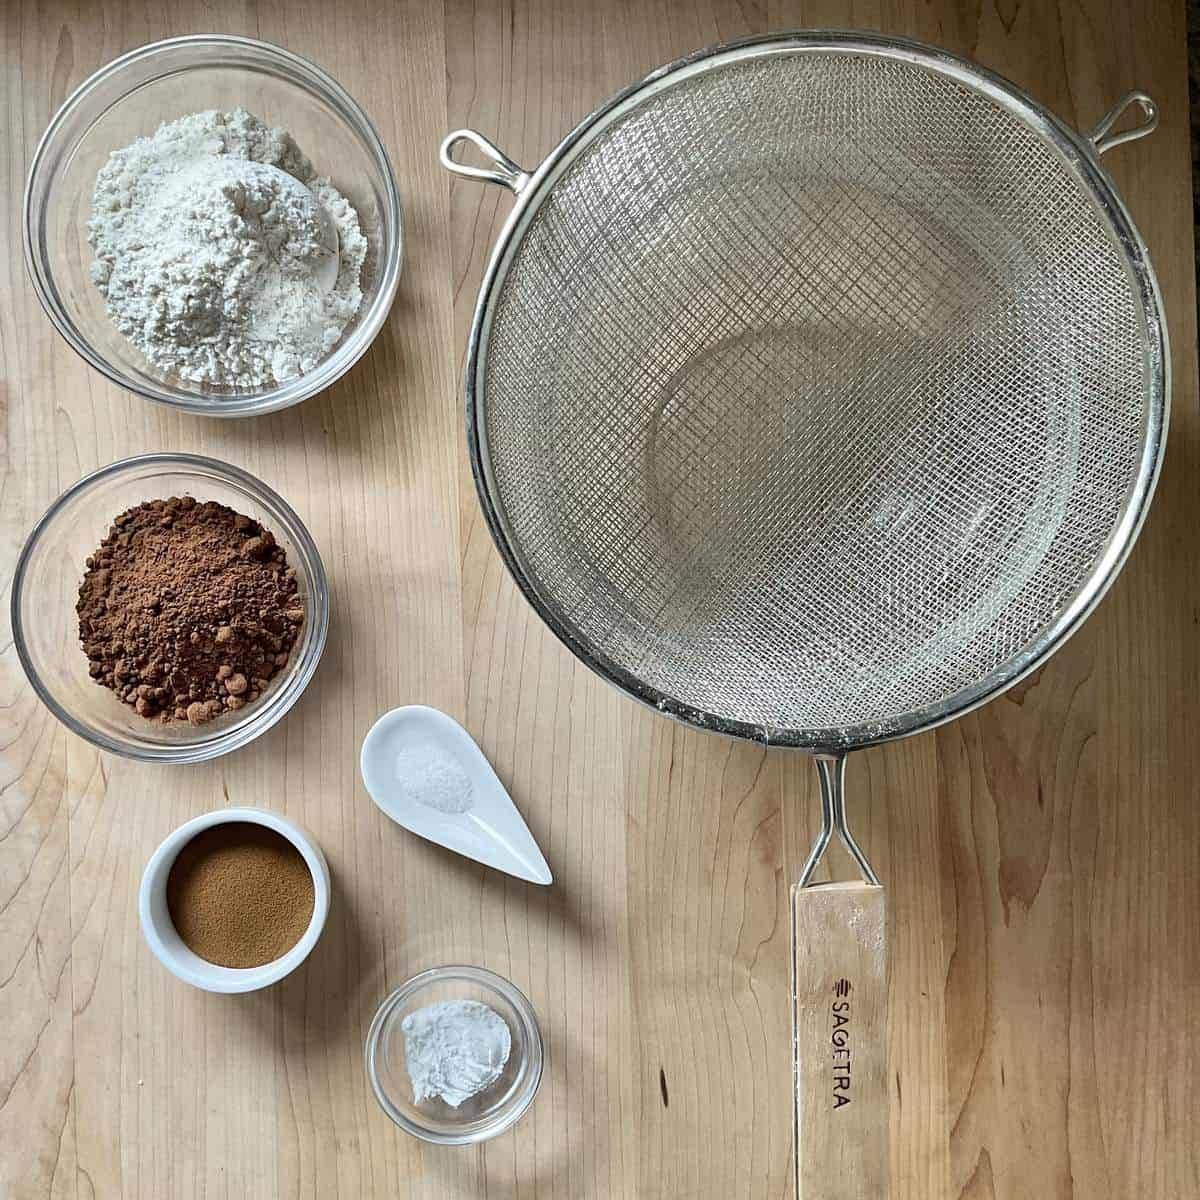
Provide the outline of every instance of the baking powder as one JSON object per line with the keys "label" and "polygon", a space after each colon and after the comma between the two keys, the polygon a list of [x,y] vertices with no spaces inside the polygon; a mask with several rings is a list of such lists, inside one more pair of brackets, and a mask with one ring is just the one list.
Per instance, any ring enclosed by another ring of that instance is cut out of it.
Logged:
{"label": "baking powder", "polygon": [[511,1035],[508,1025],[493,1009],[479,1001],[440,1001],[412,1012],[403,1019],[401,1028],[405,1036],[406,1059],[415,1103],[438,1097],[456,1109],[466,1100],[490,1087],[499,1079],[511,1051]]}

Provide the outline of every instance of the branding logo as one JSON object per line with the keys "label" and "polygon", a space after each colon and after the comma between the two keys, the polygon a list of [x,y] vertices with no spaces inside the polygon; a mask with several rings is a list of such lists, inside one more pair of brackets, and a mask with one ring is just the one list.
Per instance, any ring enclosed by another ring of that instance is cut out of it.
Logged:
{"label": "branding logo", "polygon": [[850,997],[852,986],[844,977],[836,982],[833,989],[834,999],[831,1005],[832,1026],[831,1031],[833,1088],[832,1092],[834,1110],[851,1104],[851,1058],[850,1035],[851,1004]]}

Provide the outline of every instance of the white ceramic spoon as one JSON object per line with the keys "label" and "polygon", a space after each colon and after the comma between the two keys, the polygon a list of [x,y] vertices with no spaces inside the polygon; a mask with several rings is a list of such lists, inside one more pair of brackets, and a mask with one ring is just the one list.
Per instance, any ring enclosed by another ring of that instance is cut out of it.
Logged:
{"label": "white ceramic spoon", "polygon": [[[359,764],[363,781],[374,802],[386,815],[410,831],[465,856],[529,882],[551,885],[552,873],[524,821],[492,767],[466,730],[442,711],[415,704],[394,709],[380,717],[363,740]],[[431,751],[450,757],[470,780],[470,807],[462,812],[448,813],[412,798],[398,772],[412,751]]]}

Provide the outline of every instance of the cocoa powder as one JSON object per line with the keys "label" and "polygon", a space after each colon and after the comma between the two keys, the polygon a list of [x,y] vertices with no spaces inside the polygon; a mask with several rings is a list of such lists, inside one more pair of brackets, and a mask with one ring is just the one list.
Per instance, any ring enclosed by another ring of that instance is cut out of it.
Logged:
{"label": "cocoa powder", "polygon": [[293,844],[274,830],[252,822],[230,822],[209,827],[183,846],[170,870],[167,885],[168,912],[180,937],[195,954],[217,965],[234,968],[254,968],[283,956],[301,939],[311,920],[315,901],[314,881],[305,860]]}
{"label": "cocoa powder", "polygon": [[146,718],[200,724],[258,699],[272,678],[287,662],[305,617],[295,574],[272,534],[255,521],[215,502],[199,503],[189,496],[145,502],[119,515],[95,553],[88,558],[76,608],[81,642],[88,658],[90,675]]}

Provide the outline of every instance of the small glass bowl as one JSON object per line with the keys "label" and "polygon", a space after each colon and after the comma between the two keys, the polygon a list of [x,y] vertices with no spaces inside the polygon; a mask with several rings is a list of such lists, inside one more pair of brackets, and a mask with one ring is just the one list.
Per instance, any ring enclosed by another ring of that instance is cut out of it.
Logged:
{"label": "small glass bowl", "polygon": [[[239,37],[198,34],[145,45],[109,63],[81,85],[55,115],[34,154],[24,197],[24,242],[26,261],[38,298],[57,330],[89,364],[120,386],[147,399],[205,415],[248,416],[283,409],[318,393],[343,375],[366,350],[383,325],[397,289],[402,259],[401,209],[395,179],[383,145],[366,115],[339,84],[310,62],[276,46]],[[96,175],[110,153],[152,133],[163,123],[206,109],[230,110],[240,105],[270,124],[287,128],[320,174],[326,174],[355,207],[369,247],[362,274],[363,303],[331,353],[312,372],[258,392],[191,383],[156,369],[112,324],[103,298],[89,277],[93,254],[87,237]]]}
{"label": "small glass bowl", "polygon": [[[129,458],[99,469],[71,486],[53,504],[28,537],[17,563],[12,590],[11,614],[14,642],[23,668],[42,701],[68,728],[105,750],[139,760],[179,763],[206,761],[242,747],[277,723],[298,699],[314,673],[326,642],[329,620],[329,590],[324,568],[313,540],[293,509],[264,483],[243,470],[209,458],[161,452]],[[119,513],[144,501],[185,495],[222,503],[262,523],[286,552],[289,566],[294,567],[306,617],[289,659],[258,700],[199,727],[181,721],[164,724],[142,717],[88,675],[88,660],[80,644],[75,606],[86,563]]]}
{"label": "small glass bowl", "polygon": [[[512,983],[486,969],[465,965],[432,968],[409,979],[386,998],[375,1015],[366,1040],[366,1067],[373,1091],[382,1108],[395,1123],[414,1136],[428,1142],[447,1145],[467,1145],[489,1140],[511,1127],[529,1108],[538,1090],[543,1070],[543,1045],[536,1015],[528,999]],[[402,1021],[410,1013],[429,1004],[449,1000],[474,1000],[489,1005],[507,1024],[511,1034],[511,1052],[501,1076],[494,1085],[454,1108],[438,1098],[415,1104],[407,1065]]]}

